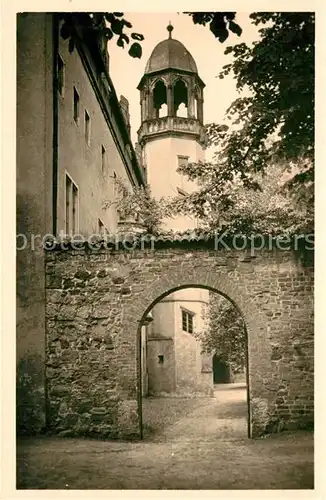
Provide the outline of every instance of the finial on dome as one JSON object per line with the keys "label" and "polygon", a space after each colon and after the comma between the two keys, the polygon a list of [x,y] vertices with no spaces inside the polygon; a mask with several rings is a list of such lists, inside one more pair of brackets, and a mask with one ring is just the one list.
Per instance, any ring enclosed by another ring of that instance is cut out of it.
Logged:
{"label": "finial on dome", "polygon": [[172,36],[172,32],[174,28],[171,23],[171,21],[169,21],[169,24],[166,29],[167,29],[169,33],[169,37],[171,40]]}

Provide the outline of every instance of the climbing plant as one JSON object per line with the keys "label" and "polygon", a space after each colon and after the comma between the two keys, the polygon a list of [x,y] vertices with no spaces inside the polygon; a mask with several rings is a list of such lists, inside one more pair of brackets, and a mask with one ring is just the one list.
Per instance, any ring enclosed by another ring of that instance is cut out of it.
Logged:
{"label": "climbing plant", "polygon": [[148,185],[144,186],[138,186],[128,187],[120,177],[116,177],[114,180],[117,195],[115,199],[104,203],[104,208],[108,208],[114,205],[119,215],[121,221],[128,221],[137,222],[141,224],[146,232],[153,234],[159,233],[163,218],[169,215],[169,207],[168,202],[165,198],[158,199],[158,200],[152,197],[150,188]]}

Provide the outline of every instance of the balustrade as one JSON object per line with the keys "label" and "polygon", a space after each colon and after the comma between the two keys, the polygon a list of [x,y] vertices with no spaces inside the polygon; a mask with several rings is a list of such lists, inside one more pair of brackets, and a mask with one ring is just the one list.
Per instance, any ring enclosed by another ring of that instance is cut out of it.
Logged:
{"label": "balustrade", "polygon": [[203,127],[199,121],[193,118],[175,117],[166,116],[166,117],[159,118],[148,120],[143,122],[138,132],[140,141],[146,136],[150,136],[167,131],[184,132],[199,135],[201,135]]}

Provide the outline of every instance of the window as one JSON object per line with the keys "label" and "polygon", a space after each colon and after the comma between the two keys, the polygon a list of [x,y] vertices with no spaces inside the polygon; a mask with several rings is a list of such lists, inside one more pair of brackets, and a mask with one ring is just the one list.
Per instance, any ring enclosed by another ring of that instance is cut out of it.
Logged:
{"label": "window", "polygon": [[116,172],[113,172],[113,188],[114,196],[116,197],[118,193],[117,178]]}
{"label": "window", "polygon": [[101,166],[102,174],[105,173],[106,169],[106,150],[104,146],[102,144],[101,149]]}
{"label": "window", "polygon": [[184,166],[188,165],[189,159],[189,157],[188,156],[184,156],[178,155],[178,168],[182,166]]}
{"label": "window", "polygon": [[188,117],[188,90],[186,85],[183,80],[179,79],[175,84],[173,88],[174,111],[175,116],[182,117]]}
{"label": "window", "polygon": [[155,85],[153,92],[153,101],[154,117],[157,118],[167,116],[167,89],[163,81],[162,80],[158,80]]}
{"label": "window", "polygon": [[179,189],[178,187],[178,194],[184,195],[187,194],[184,188],[187,184],[187,179],[186,175],[184,175],[182,171],[178,171],[181,168],[188,165],[189,160],[189,156],[178,155],[177,158],[178,165],[177,165],[177,174],[179,179],[178,183],[180,187]]}
{"label": "window", "polygon": [[85,111],[85,140],[88,146],[89,144],[90,146],[90,117],[86,109]]}
{"label": "window", "polygon": [[65,95],[64,94],[64,63],[59,54],[58,56],[58,69],[57,67],[58,73],[58,90],[61,96]]}
{"label": "window", "polygon": [[66,178],[65,195],[66,199],[65,216],[65,230],[67,235],[73,235],[77,233],[78,229],[78,188],[72,180],[68,174],[66,174]]}
{"label": "window", "polygon": [[73,109],[73,113],[74,119],[77,125],[79,122],[79,114],[80,100],[79,95],[75,87],[73,89],[73,98],[74,102],[73,104],[74,108]]}
{"label": "window", "polygon": [[182,330],[189,333],[193,333],[193,325],[194,313],[192,313],[182,309]]}

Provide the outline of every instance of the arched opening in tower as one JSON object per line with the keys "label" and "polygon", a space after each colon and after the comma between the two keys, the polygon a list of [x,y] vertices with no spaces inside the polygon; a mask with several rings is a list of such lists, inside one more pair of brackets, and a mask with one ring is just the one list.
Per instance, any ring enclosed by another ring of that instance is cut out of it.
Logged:
{"label": "arched opening in tower", "polygon": [[199,118],[198,113],[198,101],[197,97],[195,97],[194,102],[194,114],[196,119],[198,119]]}
{"label": "arched opening in tower", "polygon": [[174,86],[173,92],[174,100],[174,112],[175,116],[182,117],[187,117],[188,113],[187,109],[188,107],[188,92],[186,84],[181,80],[178,80]]}
{"label": "arched opening in tower", "polygon": [[167,90],[165,85],[162,80],[159,80],[155,85],[153,93],[153,104],[155,116],[155,118],[160,118],[166,116],[167,116]]}

